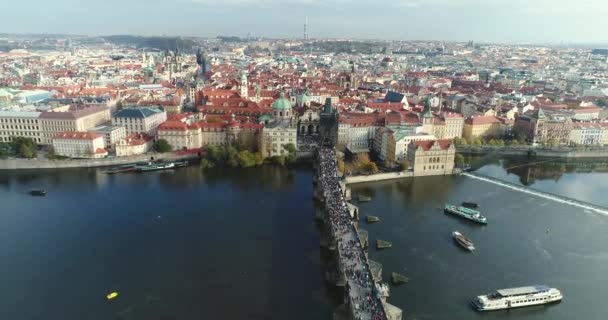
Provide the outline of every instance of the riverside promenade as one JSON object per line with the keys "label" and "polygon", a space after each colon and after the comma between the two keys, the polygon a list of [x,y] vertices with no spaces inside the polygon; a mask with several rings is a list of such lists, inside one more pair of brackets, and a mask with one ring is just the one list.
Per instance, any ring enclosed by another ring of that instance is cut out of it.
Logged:
{"label": "riverside promenade", "polygon": [[[334,319],[379,320],[399,320],[402,316],[401,310],[383,301],[383,296],[379,289],[379,284],[375,282],[368,259],[357,229],[355,222],[351,220],[351,216],[341,188],[336,166],[336,155],[334,149],[322,148],[318,150],[315,166],[315,198],[323,202],[326,216],[326,221],[330,230],[331,238],[330,242],[334,244],[339,276],[344,280],[345,294],[345,305],[338,309],[347,310],[346,315],[334,315]],[[386,311],[391,309],[391,315]]]}
{"label": "riverside promenade", "polygon": [[183,154],[175,152],[169,153],[149,153],[135,156],[93,159],[69,159],[63,160],[19,159],[4,159],[0,160],[0,170],[25,170],[48,169],[77,168],[86,168],[103,167],[130,164],[148,161],[152,159],[157,160],[174,161],[198,159],[198,154],[187,153]]}

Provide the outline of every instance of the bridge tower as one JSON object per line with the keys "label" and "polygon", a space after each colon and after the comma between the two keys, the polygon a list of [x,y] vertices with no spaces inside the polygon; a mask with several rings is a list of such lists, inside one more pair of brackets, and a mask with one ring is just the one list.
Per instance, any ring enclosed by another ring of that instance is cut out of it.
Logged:
{"label": "bridge tower", "polygon": [[320,115],[320,119],[319,132],[321,140],[320,141],[321,145],[327,147],[336,147],[338,140],[339,113],[337,109],[332,107],[331,102],[331,98],[326,98],[325,105]]}

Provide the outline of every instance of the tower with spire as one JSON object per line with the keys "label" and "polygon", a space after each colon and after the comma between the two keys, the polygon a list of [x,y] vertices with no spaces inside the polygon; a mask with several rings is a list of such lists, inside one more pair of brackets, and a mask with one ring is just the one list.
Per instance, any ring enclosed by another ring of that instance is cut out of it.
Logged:
{"label": "tower with spire", "polygon": [[240,85],[240,94],[243,99],[248,99],[248,79],[246,73],[243,72],[241,76]]}

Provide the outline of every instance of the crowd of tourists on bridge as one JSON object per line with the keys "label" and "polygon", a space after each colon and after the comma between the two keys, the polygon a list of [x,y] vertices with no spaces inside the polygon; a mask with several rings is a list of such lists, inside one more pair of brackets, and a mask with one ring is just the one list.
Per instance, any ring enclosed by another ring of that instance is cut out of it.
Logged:
{"label": "crowd of tourists on bridge", "polygon": [[338,249],[351,298],[351,302],[354,306],[355,314],[355,319],[367,319],[378,320],[385,319],[384,313],[379,296],[375,290],[375,285],[362,247],[351,219],[339,182],[336,164],[336,152],[332,149],[322,147],[319,151],[319,181],[325,194],[325,202],[331,224],[332,231],[337,241]]}

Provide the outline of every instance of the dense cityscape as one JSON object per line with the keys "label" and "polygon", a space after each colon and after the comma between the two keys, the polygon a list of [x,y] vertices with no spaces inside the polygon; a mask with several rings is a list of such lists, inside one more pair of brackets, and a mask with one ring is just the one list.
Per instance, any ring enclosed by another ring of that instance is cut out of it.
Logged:
{"label": "dense cityscape", "polygon": [[[239,204],[239,211],[261,214],[266,205],[284,196],[311,202],[291,211],[308,210],[316,251],[312,251],[325,284],[313,290],[324,291],[321,309],[293,318],[317,316],[330,308],[334,319],[449,319],[443,305],[417,302],[416,276],[428,277],[418,269],[431,260],[444,274],[449,266],[432,252],[420,254],[436,244],[411,243],[446,225],[418,213],[440,211],[459,219],[448,233],[461,250],[453,261],[459,273],[467,267],[459,258],[473,251],[506,251],[505,255],[484,260],[528,263],[482,233],[497,226],[487,222],[509,220],[495,212],[525,212],[527,204],[564,215],[567,209],[606,215],[608,204],[591,197],[592,192],[566,191],[575,184],[559,179],[583,172],[604,172],[608,148],[608,49],[577,46],[476,42],[315,39],[308,36],[306,23],[302,37],[289,39],[225,36],[212,38],[157,36],[0,35],[0,164],[2,193],[26,188],[25,194],[53,201],[54,185],[63,199],[55,210],[77,198],[61,188],[79,186],[67,178],[82,173],[83,185],[98,185],[100,199],[114,199],[120,212],[130,209],[145,217],[141,230],[156,230],[183,207],[197,208],[187,201],[225,199],[214,207],[204,208],[228,214],[239,198],[222,198],[230,194],[241,197],[266,190],[259,198]],[[477,312],[560,302],[568,293],[554,275],[530,284],[530,278],[501,269],[505,277],[471,281],[494,293],[466,292],[467,300],[450,292],[456,319],[467,319]],[[125,319],[145,319],[131,314],[136,310],[163,305],[163,316],[201,316],[190,312],[145,291],[145,302],[97,312]],[[543,241],[554,234],[567,234],[569,229],[544,220],[535,224],[539,237],[530,240],[529,265],[557,254]],[[118,284],[101,293],[105,304],[126,301]],[[260,318],[287,318],[279,311],[260,310]],[[389,252],[400,252],[421,260],[419,265],[398,255],[387,258]],[[538,180],[554,181],[557,186],[528,188]],[[518,225],[509,225],[507,237],[517,239]],[[206,194],[189,195],[189,188],[206,188]],[[452,279],[443,279],[446,292],[456,287]],[[246,279],[250,271],[246,266],[235,277]],[[399,209],[415,216],[395,219]],[[98,205],[106,212],[115,210],[111,203]],[[455,228],[485,241],[474,242]],[[12,208],[17,211],[25,201],[15,199]],[[418,238],[400,238],[406,229]],[[256,316],[239,314],[235,308],[233,319]],[[296,184],[305,196],[291,194]],[[157,260],[181,259],[169,254]],[[88,199],[81,208],[96,206]],[[269,224],[288,221],[275,217]],[[483,265],[480,275],[494,266]],[[228,223],[212,215],[208,220]],[[596,191],[606,186],[596,180]],[[536,314],[519,314],[528,320]],[[558,313],[564,320],[573,314]],[[121,199],[132,192],[133,199]],[[74,310],[74,319],[83,315]],[[33,315],[22,319],[42,319]]]}

